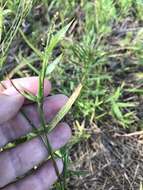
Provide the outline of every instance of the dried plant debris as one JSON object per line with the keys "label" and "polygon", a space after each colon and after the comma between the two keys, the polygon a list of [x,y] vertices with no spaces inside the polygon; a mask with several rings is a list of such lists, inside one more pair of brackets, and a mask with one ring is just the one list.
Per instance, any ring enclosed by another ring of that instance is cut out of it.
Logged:
{"label": "dried plant debris", "polygon": [[81,189],[85,190],[89,189],[90,190],[125,190],[123,189],[130,190],[138,190],[140,187],[140,185],[143,181],[143,135],[137,134],[128,135],[122,134],[117,133],[113,128],[109,127],[111,130],[103,129],[99,131],[94,130],[94,125],[89,127],[92,128],[93,132],[90,139],[87,141],[82,143],[76,147],[77,153],[74,153],[74,159],[77,160],[76,164],[72,164],[73,170],[83,170],[88,171],[88,174],[78,177],[71,177],[70,182],[69,189],[73,188],[77,190]]}

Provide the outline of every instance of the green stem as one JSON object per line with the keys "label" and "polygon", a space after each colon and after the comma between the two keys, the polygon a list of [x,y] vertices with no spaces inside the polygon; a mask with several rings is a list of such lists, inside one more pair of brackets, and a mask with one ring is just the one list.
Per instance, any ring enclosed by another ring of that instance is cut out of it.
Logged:
{"label": "green stem", "polygon": [[43,128],[44,132],[44,137],[46,141],[47,145],[47,149],[48,151],[54,166],[56,174],[59,180],[60,184],[61,188],[62,187],[62,183],[60,179],[59,169],[58,168],[56,162],[54,158],[54,153],[53,151],[47,135],[46,123],[45,121],[43,109],[43,103],[42,103],[43,101],[42,100],[38,102],[38,111],[40,119],[41,127]]}
{"label": "green stem", "polygon": [[[44,128],[43,133],[40,133],[40,132],[36,127],[27,116],[24,111],[21,111],[22,114],[29,123],[33,129],[36,134],[40,137],[44,144],[51,157],[56,173],[56,174],[60,181],[61,190],[65,190],[64,189],[61,182],[59,171],[56,163],[54,158],[54,154],[52,150],[52,148],[50,144],[49,140],[47,136],[47,131],[46,127],[42,127]],[[40,118],[42,126],[45,126],[45,119],[44,119],[42,111],[44,109],[41,109],[41,104],[38,104],[38,110],[41,120]],[[42,134],[44,134],[44,136],[45,138],[43,138]],[[46,138],[46,142],[45,141]]]}

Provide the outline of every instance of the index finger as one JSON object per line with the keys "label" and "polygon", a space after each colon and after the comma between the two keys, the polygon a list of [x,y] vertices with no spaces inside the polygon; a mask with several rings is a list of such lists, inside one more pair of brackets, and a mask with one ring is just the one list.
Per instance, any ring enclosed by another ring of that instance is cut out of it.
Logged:
{"label": "index finger", "polygon": [[[19,93],[16,88],[10,85],[12,85],[10,81],[4,81],[3,84],[4,84],[8,87],[7,88],[6,90],[2,90],[0,94],[0,124],[1,124],[9,120],[15,116],[18,112],[22,106],[25,102],[25,100],[24,96]],[[29,91],[34,95],[36,95],[38,91],[38,78],[36,77],[30,77],[28,78],[16,79],[12,82],[17,86],[18,89],[18,85],[21,85],[25,90]],[[48,95],[51,89],[50,81],[46,80],[44,82],[44,90],[45,96]]]}
{"label": "index finger", "polygon": [[[39,81],[38,77],[24,77],[26,78],[12,79],[13,85],[14,83],[16,87],[21,89],[22,87],[27,90],[34,94],[35,95],[37,95],[38,89],[38,81]],[[3,93],[9,95],[13,94],[17,94],[18,93],[16,89],[13,86],[10,80],[5,80],[7,81],[2,81],[0,84],[0,93]],[[50,80],[45,79],[44,84],[44,92],[46,97],[49,93],[51,89],[51,85],[49,81]]]}

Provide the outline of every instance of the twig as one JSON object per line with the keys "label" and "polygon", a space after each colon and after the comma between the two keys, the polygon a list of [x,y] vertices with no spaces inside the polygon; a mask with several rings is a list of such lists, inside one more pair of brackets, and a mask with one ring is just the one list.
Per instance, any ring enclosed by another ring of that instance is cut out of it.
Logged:
{"label": "twig", "polygon": [[143,135],[143,131],[138,131],[136,132],[135,132],[127,134],[122,134],[124,135],[120,134],[115,134],[116,138],[118,136],[127,137],[138,136]]}

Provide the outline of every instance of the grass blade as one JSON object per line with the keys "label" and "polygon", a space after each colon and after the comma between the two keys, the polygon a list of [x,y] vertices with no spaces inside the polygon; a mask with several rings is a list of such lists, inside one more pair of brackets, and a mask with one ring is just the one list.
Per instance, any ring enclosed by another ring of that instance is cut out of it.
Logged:
{"label": "grass blade", "polygon": [[3,9],[4,8],[0,7],[0,43],[2,38],[3,22]]}
{"label": "grass blade", "polygon": [[72,106],[75,101],[78,97],[80,93],[82,88],[82,84],[80,83],[71,96],[67,102],[61,109],[51,122],[47,127],[48,127],[48,130],[49,132],[53,130],[55,127],[63,118],[68,112]]}
{"label": "grass blade", "polygon": [[35,52],[38,57],[42,60],[42,53],[36,48],[34,46],[29,40],[21,29],[19,27],[19,31],[22,37],[29,47]]}
{"label": "grass blade", "polygon": [[62,54],[56,58],[51,64],[49,64],[46,70],[46,76],[50,75],[55,69],[57,65],[58,65],[62,58]]}
{"label": "grass blade", "polygon": [[2,53],[1,54],[0,63],[0,67],[2,67],[7,57],[7,54],[9,50],[11,44],[13,40],[16,35],[19,28],[23,20],[29,12],[30,11],[32,7],[32,2],[34,1],[30,0],[26,1],[26,0],[23,1],[21,0],[18,7],[16,15],[11,27],[10,28],[5,37],[4,40],[3,40],[0,48]]}

